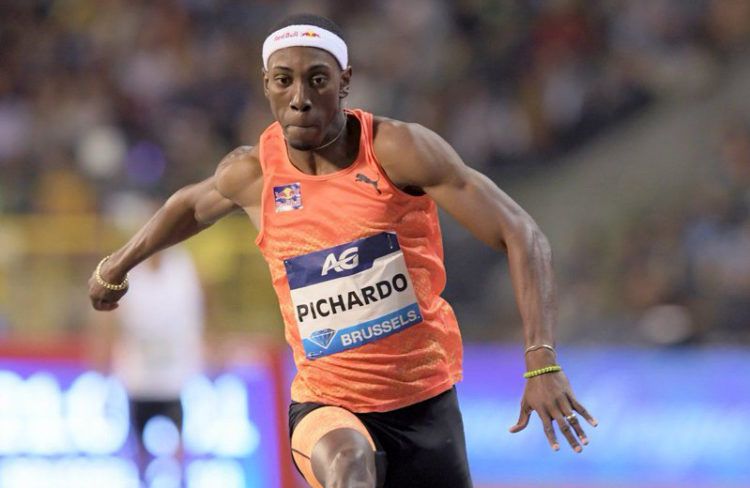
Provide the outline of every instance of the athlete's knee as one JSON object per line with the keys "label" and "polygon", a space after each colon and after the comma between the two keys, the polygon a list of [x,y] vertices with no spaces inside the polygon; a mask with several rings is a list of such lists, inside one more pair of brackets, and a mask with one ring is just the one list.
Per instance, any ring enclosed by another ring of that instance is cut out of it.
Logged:
{"label": "athlete's knee", "polygon": [[374,488],[375,484],[374,453],[370,447],[364,448],[360,446],[343,448],[335,455],[329,467],[326,479],[326,488]]}
{"label": "athlete's knee", "polygon": [[360,433],[352,429],[338,429],[327,434],[318,442],[313,450],[312,460],[313,468],[317,478],[323,483],[326,488],[374,488],[376,483],[375,454],[368,440]]}

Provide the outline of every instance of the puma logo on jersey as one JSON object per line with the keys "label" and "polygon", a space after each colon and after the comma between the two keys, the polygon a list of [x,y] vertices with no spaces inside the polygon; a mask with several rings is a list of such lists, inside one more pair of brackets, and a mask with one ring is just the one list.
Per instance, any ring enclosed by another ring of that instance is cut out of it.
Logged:
{"label": "puma logo on jersey", "polygon": [[372,180],[366,175],[362,173],[357,173],[355,177],[355,181],[364,183],[372,185],[375,189],[379,195],[383,193],[381,191],[378,187],[378,183],[380,179],[379,174],[377,180]]}
{"label": "puma logo on jersey", "polygon": [[358,247],[351,247],[342,252],[338,259],[336,257],[334,253],[328,254],[323,264],[321,275],[326,276],[331,269],[337,272],[354,269],[359,265]]}

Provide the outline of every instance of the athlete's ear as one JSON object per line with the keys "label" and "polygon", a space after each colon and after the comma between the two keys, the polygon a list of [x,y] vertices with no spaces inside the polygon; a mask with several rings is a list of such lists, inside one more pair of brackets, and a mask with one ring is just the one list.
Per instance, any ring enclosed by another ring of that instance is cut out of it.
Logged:
{"label": "athlete's ear", "polygon": [[339,93],[339,98],[342,99],[347,97],[349,93],[351,77],[352,75],[352,69],[350,65],[347,69],[341,72],[341,81]]}
{"label": "athlete's ear", "polygon": [[261,68],[261,72],[263,79],[263,88],[265,97],[268,98],[269,94],[268,88],[269,80],[268,73],[265,68]]}

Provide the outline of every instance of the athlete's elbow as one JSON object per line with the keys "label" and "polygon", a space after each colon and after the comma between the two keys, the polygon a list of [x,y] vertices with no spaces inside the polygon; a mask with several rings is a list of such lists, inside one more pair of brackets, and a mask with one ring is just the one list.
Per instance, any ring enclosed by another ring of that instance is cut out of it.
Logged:
{"label": "athlete's elbow", "polygon": [[184,210],[189,210],[191,206],[190,203],[189,186],[182,188],[178,190],[169,197],[165,202],[163,206],[165,210],[177,211]]}
{"label": "athlete's elbow", "polygon": [[178,190],[170,196],[162,207],[165,212],[177,216],[181,216],[180,220],[187,216],[193,219],[198,223],[197,208],[195,194],[195,185],[188,185]]}
{"label": "athlete's elbow", "polygon": [[503,239],[503,246],[509,254],[517,254],[527,256],[529,259],[547,261],[552,261],[552,251],[549,241],[546,236],[537,224],[530,218],[517,222]]}

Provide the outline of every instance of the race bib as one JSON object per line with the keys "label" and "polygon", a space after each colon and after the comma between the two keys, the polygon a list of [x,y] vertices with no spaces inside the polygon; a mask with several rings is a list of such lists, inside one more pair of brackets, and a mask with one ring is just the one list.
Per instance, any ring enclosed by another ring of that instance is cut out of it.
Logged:
{"label": "race bib", "polygon": [[401,331],[423,321],[402,252],[395,233],[384,232],[379,234],[308,254],[284,260],[291,293],[291,297],[304,349],[308,359],[314,359],[357,347]]}

